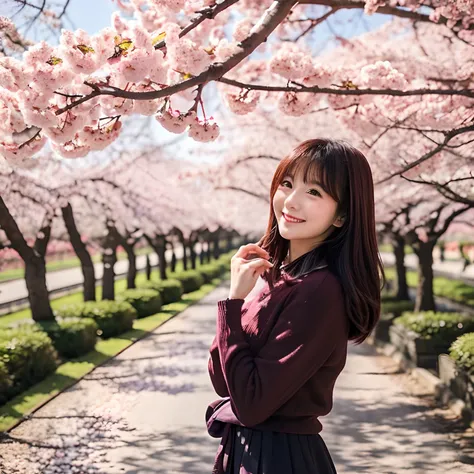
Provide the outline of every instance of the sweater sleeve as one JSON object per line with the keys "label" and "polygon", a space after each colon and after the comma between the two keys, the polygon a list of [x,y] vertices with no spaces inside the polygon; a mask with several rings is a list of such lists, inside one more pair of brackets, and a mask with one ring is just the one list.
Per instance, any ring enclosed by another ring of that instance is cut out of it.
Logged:
{"label": "sweater sleeve", "polygon": [[217,336],[215,336],[211,345],[210,351],[210,356],[208,362],[208,372],[213,386],[215,391],[219,396],[224,397],[228,397],[229,395],[224,377],[222,371],[219,355],[217,343]]}
{"label": "sweater sleeve", "polygon": [[236,299],[218,300],[217,343],[223,376],[238,419],[246,426],[253,426],[263,422],[298,391],[326,361],[341,340],[347,341],[345,314],[340,286],[335,276],[328,275],[315,287],[314,283],[305,280],[296,285],[290,294],[265,345],[255,357],[243,335],[240,318],[243,300]]}

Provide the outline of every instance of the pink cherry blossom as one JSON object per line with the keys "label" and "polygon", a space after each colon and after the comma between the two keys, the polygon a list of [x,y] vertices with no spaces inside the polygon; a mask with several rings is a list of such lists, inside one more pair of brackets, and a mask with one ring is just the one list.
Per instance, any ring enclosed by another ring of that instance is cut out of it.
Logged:
{"label": "pink cherry blossom", "polygon": [[225,96],[226,102],[231,111],[238,115],[242,115],[247,114],[254,111],[258,104],[260,97],[259,93],[255,91],[249,90],[242,90],[238,93],[226,93]]}
{"label": "pink cherry blossom", "polygon": [[279,96],[278,102],[278,106],[281,111],[287,115],[298,116],[306,114],[312,110],[319,101],[319,98],[315,94],[309,93],[282,92]]}
{"label": "pink cherry blossom", "polygon": [[298,45],[291,43],[284,43],[270,61],[269,67],[271,72],[290,80],[296,80],[311,75],[314,69],[311,55],[301,49]]}
{"label": "pink cherry blossom", "polygon": [[159,113],[155,116],[156,120],[167,130],[173,133],[180,133],[184,132],[189,125],[194,121],[195,116],[195,112],[185,113],[181,113],[180,111],[169,108],[164,111]]}
{"label": "pink cherry blossom", "polygon": [[188,136],[196,141],[203,142],[208,142],[216,140],[218,137],[220,132],[219,127],[212,117],[207,120],[200,120],[197,116],[191,124],[188,132]]}

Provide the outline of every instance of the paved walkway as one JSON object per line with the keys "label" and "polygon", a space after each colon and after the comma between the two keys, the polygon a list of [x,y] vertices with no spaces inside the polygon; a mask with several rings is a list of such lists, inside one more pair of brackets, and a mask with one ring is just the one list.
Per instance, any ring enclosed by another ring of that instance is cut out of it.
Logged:
{"label": "paved walkway", "polygon": [[[209,437],[205,428],[204,415],[208,402],[220,398],[214,393],[207,371],[208,352],[215,330],[216,302],[228,296],[229,282],[220,286],[204,298],[108,363],[90,373],[87,377],[36,412],[31,418],[20,425],[0,444],[0,473],[5,474],[44,474],[61,473],[140,474],[151,473],[210,474],[219,440]],[[474,465],[460,463],[461,452],[442,430],[442,426],[432,420],[431,411],[425,400],[406,394],[404,378],[408,375],[394,373],[393,362],[386,357],[377,355],[370,345],[350,346],[348,362],[336,385],[334,410],[321,420],[324,428],[321,434],[333,456],[339,474],[415,474],[474,473]]]}

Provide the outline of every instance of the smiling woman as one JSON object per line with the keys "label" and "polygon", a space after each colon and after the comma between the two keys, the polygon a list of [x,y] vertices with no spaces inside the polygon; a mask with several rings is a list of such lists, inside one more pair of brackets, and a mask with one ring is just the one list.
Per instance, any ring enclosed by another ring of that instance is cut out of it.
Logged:
{"label": "smiling woman", "polygon": [[[279,163],[271,184],[271,208],[267,232],[258,243],[242,246],[232,259],[230,298],[218,301],[216,336],[210,350],[209,373],[216,392],[227,400],[209,405],[205,416],[210,436],[222,437],[212,474],[314,474],[335,474],[336,470],[328,450],[319,433],[322,429],[319,418],[332,411],[334,385],[346,362],[348,341],[363,342],[373,330],[380,316],[381,281],[385,279],[381,260],[378,254],[375,230],[374,193],[370,168],[363,154],[347,143],[325,139],[304,141]],[[254,285],[259,273],[267,284],[252,298],[245,300]],[[248,254],[257,254],[260,258],[249,261]]]}
{"label": "smiling woman", "polygon": [[[275,265],[261,276],[271,287],[286,274],[294,279],[326,263],[343,285],[349,318],[352,322],[351,336],[359,343],[366,338],[377,321],[380,308],[380,290],[385,281],[383,266],[378,252],[375,228],[374,191],[371,169],[363,154],[346,142],[326,139],[315,139],[302,142],[286,157],[279,164],[273,176],[270,194],[272,206],[267,231],[258,244],[269,253]],[[297,223],[288,219],[288,215],[304,221]]]}

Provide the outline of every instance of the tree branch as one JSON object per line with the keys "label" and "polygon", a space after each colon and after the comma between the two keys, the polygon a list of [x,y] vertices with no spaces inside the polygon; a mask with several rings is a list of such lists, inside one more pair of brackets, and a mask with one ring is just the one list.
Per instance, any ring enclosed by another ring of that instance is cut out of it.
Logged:
{"label": "tree branch", "polygon": [[[307,28],[294,39],[283,39],[282,41],[296,42],[307,34],[337,11],[338,11],[338,8],[333,8],[320,17],[315,19],[310,18],[297,20],[297,22],[305,22],[310,21],[311,23]],[[291,24],[296,21],[290,21]]]}
{"label": "tree branch", "polygon": [[[385,5],[378,7],[376,13],[389,15],[409,19],[416,21],[428,22],[436,24],[440,24],[447,25],[448,19],[444,17],[440,17],[439,21],[435,22],[430,19],[429,15],[424,14],[413,11]],[[299,4],[315,5],[328,6],[340,9],[359,9],[364,10],[365,6],[365,1],[337,0],[300,0]],[[461,20],[456,23],[456,29],[465,29],[462,24]],[[474,24],[471,23],[467,28],[468,30],[474,29]],[[424,7],[433,8],[429,5],[424,5]]]}
{"label": "tree branch", "polygon": [[0,227],[5,233],[8,239],[11,243],[11,247],[19,254],[21,258],[25,261],[33,257],[34,253],[33,249],[29,246],[15,221],[1,196],[0,199]]}
{"label": "tree branch", "polygon": [[213,189],[215,190],[230,190],[237,191],[245,193],[262,200],[266,202],[268,202],[268,197],[266,196],[260,195],[251,191],[233,186],[218,186]]}
{"label": "tree branch", "polygon": [[455,129],[445,133],[445,138],[443,142],[437,145],[437,146],[417,160],[404,167],[403,169],[391,174],[387,177],[375,183],[376,185],[381,184],[388,181],[394,177],[402,174],[427,160],[431,158],[442,150],[449,142],[453,138],[461,134],[469,132],[474,131],[474,124],[469,126],[464,127],[457,129]]}
{"label": "tree branch", "polygon": [[70,104],[56,111],[57,116],[75,107],[80,104],[100,95],[111,95],[117,97],[128,98],[138,100],[151,100],[166,97],[195,86],[219,79],[226,73],[232,69],[255,50],[260,44],[264,42],[274,29],[282,22],[296,2],[296,0],[275,0],[262,16],[259,21],[254,27],[250,35],[240,43],[239,51],[222,63],[214,63],[208,69],[197,76],[161,90],[137,93],[138,92],[125,91],[107,86],[109,89],[102,89],[97,85],[88,83],[89,86],[93,88],[93,92]]}
{"label": "tree branch", "polygon": [[228,85],[250,90],[277,92],[302,92],[324,93],[336,95],[346,95],[351,96],[374,95],[407,96],[432,95],[459,95],[474,98],[474,90],[464,89],[459,90],[443,89],[423,89],[409,90],[405,91],[392,89],[345,89],[321,88],[317,86],[308,87],[304,86],[293,87],[291,86],[271,86],[243,83],[236,80],[221,77],[218,81]]}
{"label": "tree branch", "polygon": [[426,185],[430,186],[435,187],[438,192],[444,197],[449,200],[467,205],[474,206],[474,200],[466,197],[461,196],[461,195],[449,187],[450,183],[463,181],[470,180],[474,181],[474,177],[471,172],[469,177],[458,178],[450,180],[445,183],[441,183],[433,181],[428,181],[421,179],[420,180],[409,178],[405,176],[401,175],[401,179],[402,178],[411,183]]}

